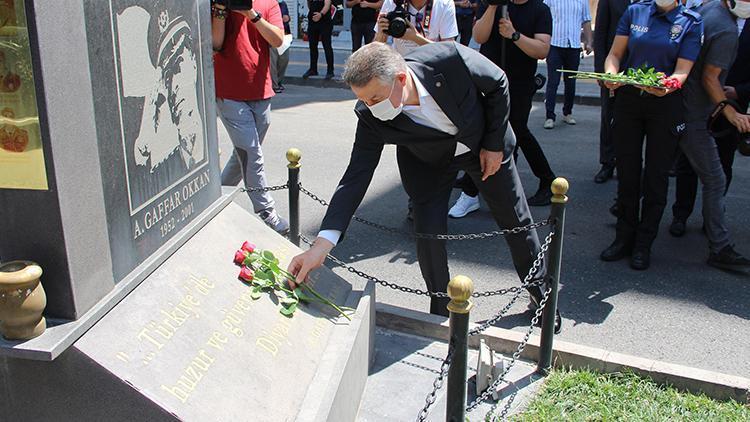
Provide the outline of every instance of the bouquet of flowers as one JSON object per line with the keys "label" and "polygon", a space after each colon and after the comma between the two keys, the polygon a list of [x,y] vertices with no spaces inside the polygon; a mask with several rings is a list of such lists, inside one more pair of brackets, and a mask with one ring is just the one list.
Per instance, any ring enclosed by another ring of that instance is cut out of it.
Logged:
{"label": "bouquet of flowers", "polygon": [[241,248],[235,254],[234,263],[241,267],[239,279],[252,286],[251,298],[259,299],[263,292],[274,293],[278,298],[281,305],[280,312],[283,316],[292,317],[301,302],[310,303],[320,303],[331,307],[347,319],[352,320],[346,312],[353,312],[354,309],[337,305],[317,292],[314,288],[305,283],[299,283],[295,289],[290,288],[288,281],[296,282],[295,276],[281,268],[278,260],[271,251],[257,249],[255,245],[245,241]]}
{"label": "bouquet of flowers", "polygon": [[629,69],[625,72],[615,74],[591,72],[564,70],[559,70],[559,72],[572,74],[571,78],[582,79],[592,79],[607,82],[612,82],[640,87],[660,88],[671,89],[681,89],[681,82],[676,77],[669,77],[662,72],[658,72],[653,68],[643,67],[636,69]]}

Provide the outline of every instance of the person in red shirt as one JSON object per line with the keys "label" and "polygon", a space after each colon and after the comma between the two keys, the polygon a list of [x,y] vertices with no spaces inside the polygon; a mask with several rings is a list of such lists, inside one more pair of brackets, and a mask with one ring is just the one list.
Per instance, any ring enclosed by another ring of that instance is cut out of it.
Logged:
{"label": "person in red shirt", "polygon": [[[261,146],[270,124],[271,99],[274,95],[271,76],[269,47],[278,47],[282,44],[284,35],[282,18],[277,0],[253,0],[250,10],[228,10],[221,0],[212,3],[212,29],[217,105],[217,110],[234,146],[234,152],[222,173],[222,185],[236,185],[243,178],[247,189],[267,187]],[[255,211],[265,223],[283,235],[289,230],[289,223],[279,216],[275,209],[273,199],[268,192],[248,192]]]}

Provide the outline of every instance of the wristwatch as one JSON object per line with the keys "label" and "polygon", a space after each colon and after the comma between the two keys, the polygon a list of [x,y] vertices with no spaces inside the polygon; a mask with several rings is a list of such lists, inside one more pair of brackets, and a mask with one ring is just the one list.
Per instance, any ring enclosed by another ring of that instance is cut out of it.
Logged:
{"label": "wristwatch", "polygon": [[252,19],[251,20],[252,23],[257,23],[261,18],[262,20],[262,14],[260,12],[256,11],[256,16]]}
{"label": "wristwatch", "polygon": [[514,42],[518,41],[520,39],[521,35],[522,34],[517,31],[511,35],[511,40]]}

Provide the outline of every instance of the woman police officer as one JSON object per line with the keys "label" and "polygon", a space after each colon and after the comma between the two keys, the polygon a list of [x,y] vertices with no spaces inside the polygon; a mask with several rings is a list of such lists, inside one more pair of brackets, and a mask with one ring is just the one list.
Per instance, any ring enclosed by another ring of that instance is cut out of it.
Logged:
{"label": "woman police officer", "polygon": [[[683,102],[679,88],[659,88],[624,86],[614,83],[606,83],[608,88],[616,91],[612,132],[617,159],[619,216],[617,221],[615,241],[600,255],[603,261],[616,261],[630,255],[632,269],[645,270],[650,266],[650,252],[666,204],[668,188],[668,172],[672,164],[680,135],[684,128]],[[616,73],[622,70],[647,66],[677,79],[681,84],[685,82],[701,49],[702,23],[700,15],[686,8],[677,0],[656,0],[633,4],[626,11],[619,23],[614,42],[605,63],[606,73]],[[646,139],[645,171],[641,168],[644,135]]]}

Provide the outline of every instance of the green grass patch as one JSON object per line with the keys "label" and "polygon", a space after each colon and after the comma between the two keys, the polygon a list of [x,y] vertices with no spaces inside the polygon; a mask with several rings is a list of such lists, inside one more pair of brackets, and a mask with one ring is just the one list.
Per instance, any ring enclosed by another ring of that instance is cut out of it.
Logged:
{"label": "green grass patch", "polygon": [[703,395],[697,395],[681,392],[671,387],[660,386],[650,379],[641,377],[633,373],[601,374],[589,371],[555,370],[550,374],[540,392],[533,400],[523,414],[515,416],[512,420],[519,422],[556,421],[717,421],[725,422],[750,421],[750,407],[733,401],[727,402],[716,401]]}

